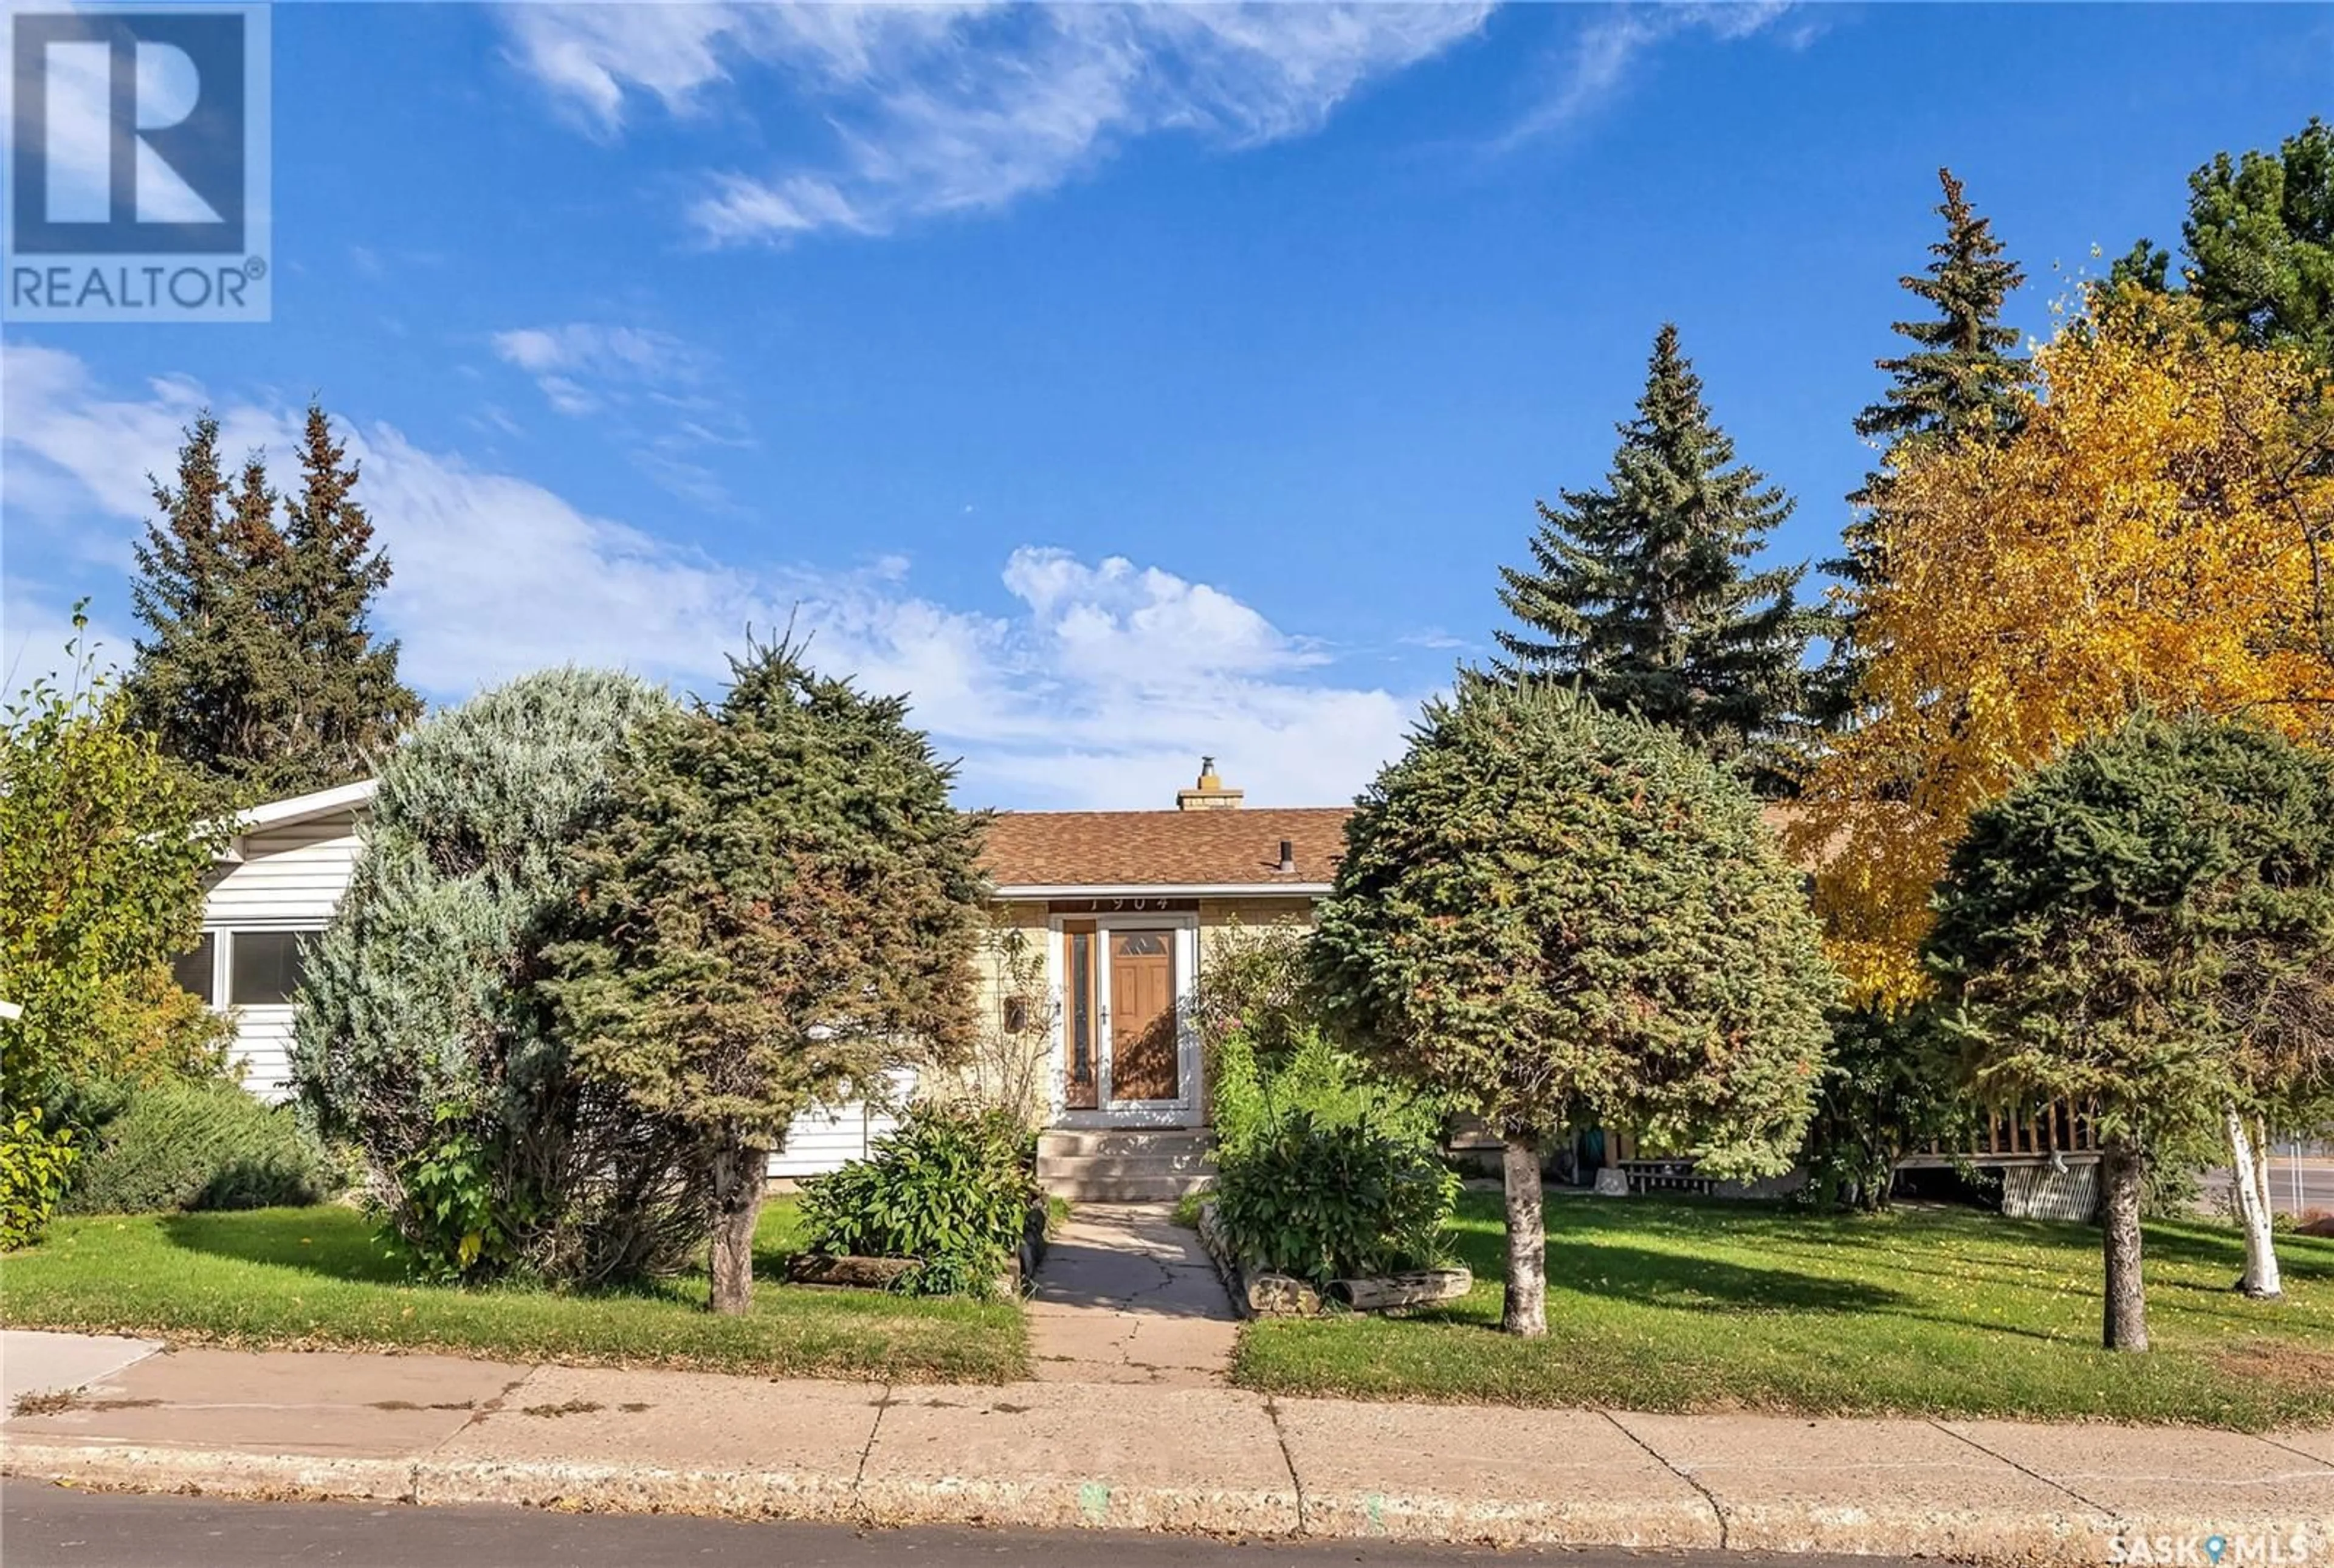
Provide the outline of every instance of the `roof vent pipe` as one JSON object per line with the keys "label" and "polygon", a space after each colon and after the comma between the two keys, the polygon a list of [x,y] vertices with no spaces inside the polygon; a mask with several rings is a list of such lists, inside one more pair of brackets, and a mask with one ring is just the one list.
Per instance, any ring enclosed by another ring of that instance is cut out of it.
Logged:
{"label": "roof vent pipe", "polygon": [[1285,839],[1279,842],[1279,851],[1278,871],[1282,874],[1293,873],[1296,870],[1292,842]]}

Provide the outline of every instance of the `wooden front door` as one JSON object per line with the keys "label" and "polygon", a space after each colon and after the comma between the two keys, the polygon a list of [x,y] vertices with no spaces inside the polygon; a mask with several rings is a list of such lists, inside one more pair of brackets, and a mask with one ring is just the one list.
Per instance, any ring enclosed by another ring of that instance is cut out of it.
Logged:
{"label": "wooden front door", "polygon": [[1114,1101],[1179,1100],[1181,1096],[1172,967],[1174,935],[1172,930],[1114,930],[1109,933],[1110,992],[1111,1097]]}

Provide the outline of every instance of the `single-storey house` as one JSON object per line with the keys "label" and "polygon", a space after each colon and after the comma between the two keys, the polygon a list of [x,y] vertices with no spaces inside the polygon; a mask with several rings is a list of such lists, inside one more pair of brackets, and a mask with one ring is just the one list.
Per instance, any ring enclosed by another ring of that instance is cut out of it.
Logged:
{"label": "single-storey house", "polygon": [[[1041,1078],[1047,1101],[1046,1176],[1058,1187],[1094,1195],[1155,1196],[1190,1185],[1203,1164],[1206,1092],[1199,1046],[1181,1009],[1214,943],[1234,927],[1309,920],[1313,902],[1328,890],[1347,808],[1252,808],[1208,765],[1168,810],[1004,813],[993,819],[985,851],[996,928],[1020,933],[1028,952],[1043,952],[1043,994],[1036,1030],[1050,1029]],[[246,1087],[271,1100],[288,1094],[294,995],[300,982],[302,943],[328,923],[361,853],[373,784],[367,781],[258,806],[242,814],[207,882],[202,943],[177,965],[179,983],[236,1020],[236,1053]],[[819,1173],[859,1156],[894,1124],[892,1105],[859,1101],[812,1111],[797,1120],[770,1173],[782,1180]],[[1028,1000],[1003,996],[993,958],[983,959],[983,980],[991,1007],[1026,1009]]]}
{"label": "single-storey house", "polygon": [[[1008,985],[1007,960],[989,949],[976,963],[992,1031],[1029,1043],[1033,1100],[1044,1100],[1038,1173],[1054,1191],[1096,1199],[1172,1198],[1205,1179],[1209,1092],[1199,1043],[1182,1005],[1220,946],[1239,931],[1288,922],[1310,924],[1315,903],[1330,890],[1350,807],[1249,808],[1204,759],[1199,778],[1163,810],[998,813],[987,833],[984,864],[992,886],[991,931],[1010,937],[1031,984]],[[327,924],[361,853],[372,787],[370,780],[256,807],[240,816],[207,885],[202,944],[177,966],[180,983],[237,1020],[236,1053],[246,1086],[268,1099],[288,1093],[288,1056],[303,941]],[[1971,1150],[1921,1150],[1905,1165],[1978,1165],[2001,1171],[2011,1212],[2082,1218],[2097,1202],[2089,1125],[2066,1106],[1996,1118]],[[781,1182],[838,1169],[891,1130],[915,1082],[901,1073],[885,1097],[815,1109],[797,1118],[769,1170]],[[1712,1187],[1685,1162],[1641,1150],[1626,1132],[1596,1130],[1583,1140],[1580,1177],[1613,1189]]]}

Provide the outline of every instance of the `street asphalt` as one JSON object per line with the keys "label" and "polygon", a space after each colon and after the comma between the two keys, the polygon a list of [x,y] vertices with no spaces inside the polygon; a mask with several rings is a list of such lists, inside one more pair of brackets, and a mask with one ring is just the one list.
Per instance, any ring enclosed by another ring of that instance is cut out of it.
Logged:
{"label": "street asphalt", "polygon": [[1488,1564],[1559,1560],[1569,1568],[1888,1568],[1892,1560],[1742,1554],[1458,1548],[1345,1543],[1290,1544],[1086,1531],[1055,1533],[941,1529],[862,1530],[825,1525],[740,1523],[676,1516],[589,1515],[512,1508],[239,1502],[99,1493],[12,1479],[0,1487],[0,1550],[9,1568],[272,1568],[331,1564],[337,1568],[1239,1568]]}
{"label": "street asphalt", "polygon": [[[2270,1180],[2272,1208],[2279,1213],[2296,1214],[2312,1211],[2334,1212],[2334,1160],[2312,1159],[2295,1161],[2281,1155],[2272,1161]],[[2223,1168],[2205,1172],[2202,1184],[2208,1198],[2220,1198],[2230,1188],[2229,1172]]]}

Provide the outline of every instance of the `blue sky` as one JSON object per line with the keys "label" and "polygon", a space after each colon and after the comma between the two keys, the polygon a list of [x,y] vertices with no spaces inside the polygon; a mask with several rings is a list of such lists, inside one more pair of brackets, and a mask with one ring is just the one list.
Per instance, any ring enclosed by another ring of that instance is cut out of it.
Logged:
{"label": "blue sky", "polygon": [[397,577],[380,614],[433,701],[560,659],[615,663],[707,691],[745,629],[798,613],[827,662],[911,694],[978,803],[1164,805],[1206,750],[1260,803],[1340,800],[1395,749],[1419,699],[1490,643],[1496,565],[1520,557],[1535,496],[1597,480],[1659,322],[1674,318],[1740,449],[1799,499],[1773,552],[1793,562],[1828,553],[1867,455],[1850,430],[1934,226],[1935,168],[1951,164],[2030,274],[2013,321],[2038,334],[2098,247],[2175,238],[2187,172],[2218,149],[2268,146],[2334,102],[2334,15],[2322,7],[1762,5],[970,9],[279,4],[274,13],[275,322],[264,326],[7,328],[4,665],[43,669],[75,597],[126,652],[129,550],[178,425],[207,403],[227,419],[229,445],[285,447],[287,422],[313,392],[349,426]]}

